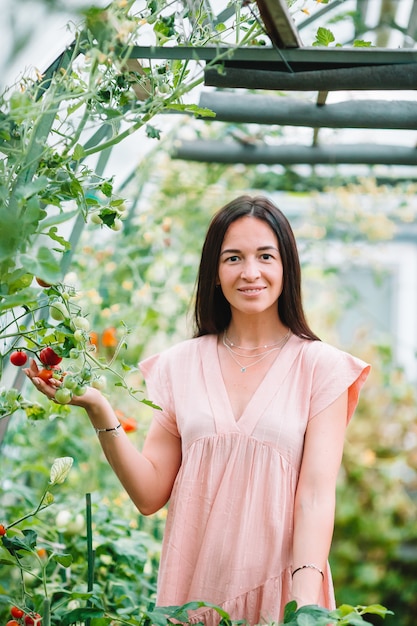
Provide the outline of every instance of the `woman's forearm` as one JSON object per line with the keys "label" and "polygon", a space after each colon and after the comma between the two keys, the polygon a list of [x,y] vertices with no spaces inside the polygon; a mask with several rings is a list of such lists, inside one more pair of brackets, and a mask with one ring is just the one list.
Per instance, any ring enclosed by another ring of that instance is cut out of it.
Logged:
{"label": "woman's forearm", "polygon": [[[321,498],[319,497],[307,503],[297,499],[294,516],[293,563],[292,595],[299,606],[319,603],[320,594],[323,578],[321,573],[325,570],[332,539],[334,525],[335,497],[330,495]],[[306,565],[314,567],[302,567]]]}
{"label": "woman's forearm", "polygon": [[[79,398],[77,404],[85,409],[94,428],[98,430],[97,435],[104,454],[107,460],[125,489],[138,509],[145,514],[156,511],[165,504],[165,498],[161,499],[157,472],[153,465],[132,443],[122,428],[118,428],[119,422],[108,400],[93,389],[89,389],[85,395]],[[117,430],[103,430],[117,428]]]}

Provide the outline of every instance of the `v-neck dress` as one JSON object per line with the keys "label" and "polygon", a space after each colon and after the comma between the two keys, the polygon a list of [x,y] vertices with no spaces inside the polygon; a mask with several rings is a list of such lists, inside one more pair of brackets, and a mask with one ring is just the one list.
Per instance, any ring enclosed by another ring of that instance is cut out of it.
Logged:
{"label": "v-neck dress", "polygon": [[[172,606],[200,600],[220,606],[235,620],[241,619],[252,625],[282,620],[284,607],[291,598],[291,576],[294,503],[307,423],[348,389],[348,422],[356,407],[360,390],[371,368],[363,361],[324,342],[305,340],[293,335],[277,357],[237,421],[234,416],[222,375],[217,350],[217,335],[207,335],[185,341],[141,362],[140,367],[147,385],[147,397],[163,409],[155,412],[154,418],[171,433],[181,439],[182,462],[171,493],[158,577],[157,606]],[[322,587],[320,605],[334,609],[334,596],[330,570],[327,566]],[[218,613],[204,606],[191,619],[211,626],[219,623]]]}

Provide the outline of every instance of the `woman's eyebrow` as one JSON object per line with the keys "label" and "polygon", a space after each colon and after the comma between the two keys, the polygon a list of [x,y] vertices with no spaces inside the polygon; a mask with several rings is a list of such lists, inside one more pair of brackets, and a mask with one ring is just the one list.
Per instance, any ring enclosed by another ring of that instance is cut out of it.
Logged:
{"label": "woman's eyebrow", "polygon": [[[276,246],[270,245],[264,245],[266,246],[261,246],[257,248],[257,251],[261,251],[274,250],[278,252],[278,248]],[[234,254],[241,253],[241,249],[226,249],[222,251],[221,250],[220,256],[224,254]]]}

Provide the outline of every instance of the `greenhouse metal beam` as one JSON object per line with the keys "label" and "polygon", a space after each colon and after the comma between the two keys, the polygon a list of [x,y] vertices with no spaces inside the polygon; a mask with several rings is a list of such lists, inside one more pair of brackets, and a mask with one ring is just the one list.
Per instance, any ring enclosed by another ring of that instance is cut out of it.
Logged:
{"label": "greenhouse metal beam", "polygon": [[415,90],[417,83],[417,63],[402,65],[393,64],[373,66],[375,65],[348,67],[339,67],[335,69],[323,69],[304,71],[285,71],[267,70],[237,67],[225,62],[221,67],[221,72],[215,67],[205,68],[205,85],[223,88],[235,88],[277,90],[308,91],[372,90]]}
{"label": "greenhouse metal beam", "polygon": [[214,141],[195,140],[178,142],[171,153],[171,158],[192,161],[231,164],[237,163],[248,164],[280,164],[284,165],[305,164],[373,164],[400,165],[417,165],[417,149],[400,146],[371,144],[319,146],[311,147],[299,145],[281,145],[277,146],[257,145],[246,145]]}
{"label": "greenhouse metal beam", "polygon": [[294,70],[303,69],[336,68],[377,65],[389,65],[393,64],[404,65],[417,63],[417,49],[356,48],[324,48],[312,47],[292,48],[281,50],[269,46],[263,47],[256,46],[239,48],[208,46],[133,46],[130,54],[130,58],[147,59],[171,59],[198,60],[211,62],[220,57],[256,69],[285,69],[287,62]]}
{"label": "greenhouse metal beam", "polygon": [[242,94],[237,98],[235,93],[219,91],[213,92],[203,91],[200,96],[199,107],[210,109],[217,116],[211,119],[224,122],[269,124],[310,127],[315,128],[372,128],[417,130],[417,102],[411,101],[388,101],[362,100],[320,105],[287,97],[264,96],[248,94]]}

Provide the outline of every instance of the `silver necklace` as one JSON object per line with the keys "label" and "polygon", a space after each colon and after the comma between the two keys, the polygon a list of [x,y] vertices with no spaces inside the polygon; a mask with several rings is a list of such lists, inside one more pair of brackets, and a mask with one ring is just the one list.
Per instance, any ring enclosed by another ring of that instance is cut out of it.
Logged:
{"label": "silver necklace", "polygon": [[288,330],[287,334],[275,343],[267,345],[260,345],[252,348],[240,346],[237,345],[233,342],[227,337],[227,331],[225,330],[223,334],[223,343],[226,347],[235,348],[241,350],[251,351],[258,350],[262,348],[264,349],[271,348],[278,346],[278,348],[281,344],[285,344],[290,333],[290,330]]}
{"label": "silver necklace", "polygon": [[[281,339],[280,344],[275,347],[270,349],[266,352],[257,360],[247,365],[243,365],[243,364],[239,362],[235,355],[236,354],[231,348],[225,341],[225,337],[223,337],[223,344],[228,351],[231,357],[234,361],[240,368],[241,373],[245,373],[248,368],[253,366],[257,364],[263,360],[271,353],[278,350],[282,349],[290,337],[291,331],[289,330],[287,334]],[[252,358],[247,356],[243,358]]]}

